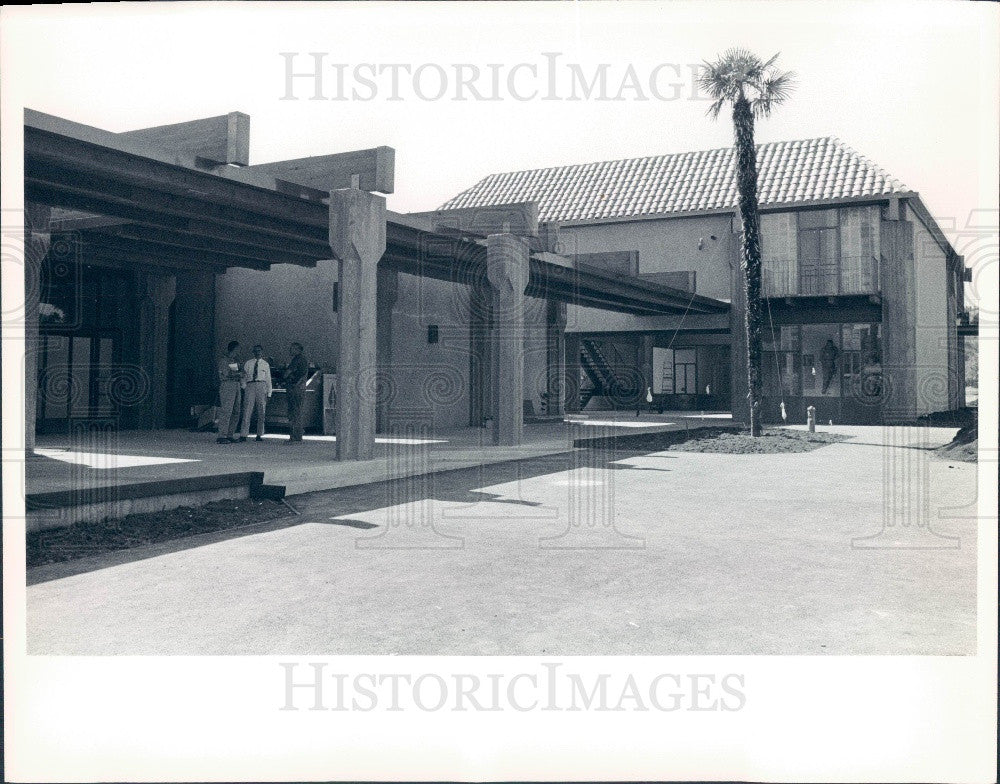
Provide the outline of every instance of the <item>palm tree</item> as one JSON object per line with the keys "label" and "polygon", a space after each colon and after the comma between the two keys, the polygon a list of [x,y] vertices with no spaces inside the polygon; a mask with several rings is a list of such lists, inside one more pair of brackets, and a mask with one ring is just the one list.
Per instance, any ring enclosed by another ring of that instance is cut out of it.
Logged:
{"label": "palm tree", "polygon": [[726,105],[732,105],[736,155],[736,179],[741,227],[741,253],[746,299],[745,323],[751,436],[759,436],[761,432],[760,413],[763,310],[759,211],[758,207],[756,153],[754,138],[754,119],[769,116],[773,106],[784,102],[791,92],[793,73],[778,71],[774,66],[777,54],[765,62],[749,51],[741,48],[732,48],[724,52],[714,63],[706,63],[698,85],[714,99],[707,113],[715,120]]}

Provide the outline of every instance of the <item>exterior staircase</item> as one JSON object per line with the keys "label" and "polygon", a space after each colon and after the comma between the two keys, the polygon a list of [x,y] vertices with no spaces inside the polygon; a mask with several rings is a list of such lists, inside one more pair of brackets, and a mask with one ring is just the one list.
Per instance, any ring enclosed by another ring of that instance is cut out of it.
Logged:
{"label": "exterior staircase", "polygon": [[595,341],[588,339],[581,339],[581,366],[591,385],[582,388],[580,395],[580,408],[582,411],[594,396],[610,396],[621,390],[621,384],[604,352]]}

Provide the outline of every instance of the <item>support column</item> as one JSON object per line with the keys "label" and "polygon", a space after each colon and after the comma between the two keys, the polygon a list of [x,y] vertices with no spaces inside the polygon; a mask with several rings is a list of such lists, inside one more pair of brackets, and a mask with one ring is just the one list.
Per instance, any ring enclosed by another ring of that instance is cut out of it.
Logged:
{"label": "support column", "polygon": [[570,413],[578,413],[581,409],[581,342],[578,333],[565,333],[565,350],[564,411]]}
{"label": "support column", "polygon": [[377,267],[377,311],[376,318],[378,379],[376,385],[376,432],[385,432],[388,426],[390,401],[393,397],[394,381],[392,374],[392,312],[398,297],[399,272],[383,267]]}
{"label": "support column", "polygon": [[551,416],[561,416],[565,413],[566,355],[565,329],[567,322],[567,303],[550,300],[547,303],[547,325],[548,329],[547,352],[547,390],[548,396],[547,413]]}
{"label": "support column", "polygon": [[883,220],[880,227],[882,311],[883,421],[887,423],[911,421],[917,413],[916,366],[916,286],[914,262],[914,235],[913,224],[905,220]]}
{"label": "support column", "polygon": [[493,363],[493,442],[497,445],[520,445],[523,434],[524,360],[524,294],[529,280],[529,246],[525,239],[509,234],[492,234],[487,238],[487,275],[492,291],[493,313],[493,327],[491,335]]}
{"label": "support column", "polygon": [[176,295],[176,278],[172,275],[149,272],[141,274],[138,288],[139,300],[139,357],[148,382],[148,396],[143,406],[142,427],[157,429],[165,428],[167,407],[167,381],[169,338],[169,309]]}
{"label": "support column", "polygon": [[385,199],[357,189],[331,190],[329,235],[331,250],[338,261],[339,277],[339,360],[336,385],[336,459],[341,460],[364,460],[373,458],[376,419],[377,343],[376,331],[377,303],[377,265],[386,248],[386,222]]}
{"label": "support column", "polygon": [[646,407],[646,395],[647,389],[651,390],[653,385],[653,354],[654,336],[651,334],[644,334],[640,336],[639,347],[639,362],[644,385],[640,392],[640,406]]}
{"label": "support column", "polygon": [[168,426],[181,426],[189,423],[191,407],[197,405],[212,405],[218,388],[218,378],[216,368],[214,321],[216,274],[210,270],[187,270],[177,274],[172,343],[173,353],[171,360],[174,370],[169,393]]}
{"label": "support column", "polygon": [[51,207],[26,201],[24,215],[24,366],[25,416],[24,443],[26,451],[33,451],[35,444],[36,414],[38,387],[39,305],[42,281],[42,266],[50,245],[49,222]]}
{"label": "support column", "polygon": [[470,412],[469,423],[471,427],[482,427],[486,419],[492,411],[492,403],[490,379],[491,363],[490,341],[491,291],[488,284],[477,281],[470,286],[470,365],[469,369],[470,387]]}

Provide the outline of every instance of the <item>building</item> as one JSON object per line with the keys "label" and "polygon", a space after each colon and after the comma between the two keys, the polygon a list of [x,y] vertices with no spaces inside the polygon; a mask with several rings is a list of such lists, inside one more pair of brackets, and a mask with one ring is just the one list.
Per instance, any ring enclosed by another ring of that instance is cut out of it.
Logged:
{"label": "building", "polygon": [[565,365],[564,327],[568,308],[582,307],[634,315],[726,314],[728,303],[663,284],[579,265],[557,252],[557,227],[540,223],[532,203],[402,216],[386,209],[383,195],[394,188],[394,152],[386,147],[259,164],[249,162],[249,116],[237,113],[118,134],[27,109],[24,118],[24,180],[26,448],[32,450],[36,432],[72,433],[189,425],[193,406],[212,405],[217,387],[216,363],[231,338],[248,347],[259,342],[280,361],[291,341],[303,342],[312,361],[335,381],[323,399],[333,401],[329,421],[338,460],[371,458],[376,430],[491,425],[494,444],[520,444],[525,414],[562,416],[564,399],[578,373]]}
{"label": "building", "polygon": [[[763,413],[765,420],[779,421],[783,403],[789,422],[804,422],[807,406],[815,406],[820,421],[867,423],[908,421],[922,414],[964,406],[964,356],[957,328],[965,316],[963,285],[970,275],[918,195],[833,137],[758,145],[757,159],[766,306]],[[727,312],[645,316],[571,307],[567,316],[568,363],[581,362],[582,396],[566,406],[641,406],[648,386],[658,407],[731,410],[739,420],[748,417],[745,348],[742,325],[745,302],[739,270],[739,233],[732,147],[715,150],[493,174],[442,205],[447,211],[533,201],[541,221],[559,224],[560,251],[580,265],[597,265],[622,280],[648,280],[732,304]]]}

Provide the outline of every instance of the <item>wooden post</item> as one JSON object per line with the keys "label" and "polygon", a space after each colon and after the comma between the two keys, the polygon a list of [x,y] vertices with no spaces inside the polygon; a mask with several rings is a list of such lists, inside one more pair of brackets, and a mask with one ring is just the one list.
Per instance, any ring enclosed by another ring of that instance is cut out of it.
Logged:
{"label": "wooden post", "polygon": [[386,248],[386,226],[385,199],[357,189],[341,189],[330,192],[330,246],[339,264],[339,364],[337,369],[336,454],[338,460],[365,460],[374,457],[377,366],[376,361],[377,265]]}
{"label": "wooden post", "polygon": [[881,261],[880,274],[882,295],[883,391],[882,416],[885,423],[909,421],[916,416],[916,287],[914,261],[914,240],[913,225],[905,220],[882,220],[881,225]]}
{"label": "wooden post", "polygon": [[377,342],[377,367],[378,379],[376,383],[376,432],[386,432],[389,422],[389,408],[393,392],[392,361],[392,312],[398,297],[399,275],[397,271],[382,267],[377,268],[377,316],[376,320]]}
{"label": "wooden post", "polygon": [[564,408],[565,412],[578,413],[581,409],[580,381],[581,369],[581,353],[580,338],[577,333],[565,333],[565,372],[564,391],[565,401]]}
{"label": "wooden post", "polygon": [[139,352],[140,366],[148,381],[148,395],[142,406],[142,425],[152,429],[160,429],[165,426],[167,413],[167,379],[169,340],[169,310],[176,294],[176,280],[173,275],[144,272],[139,275],[138,295],[139,315]]}
{"label": "wooden post", "polygon": [[493,292],[493,311],[492,350],[495,371],[493,375],[493,442],[498,445],[520,445],[523,435],[524,336],[524,299],[529,277],[529,247],[526,240],[511,234],[492,234],[487,238],[487,276]]}
{"label": "wooden post", "polygon": [[547,415],[563,416],[565,410],[565,384],[566,380],[565,331],[567,320],[567,303],[549,300],[547,304],[547,322],[548,330],[547,353]]}
{"label": "wooden post", "polygon": [[482,427],[486,419],[492,412],[491,383],[490,332],[489,326],[491,314],[491,293],[488,285],[476,282],[470,286],[470,365],[469,369],[470,391],[469,425],[473,427]]}
{"label": "wooden post", "polygon": [[49,221],[51,209],[46,205],[26,201],[24,215],[24,374],[25,410],[24,445],[27,452],[33,451],[35,445],[36,413],[38,390],[39,312],[43,263],[50,244]]}

